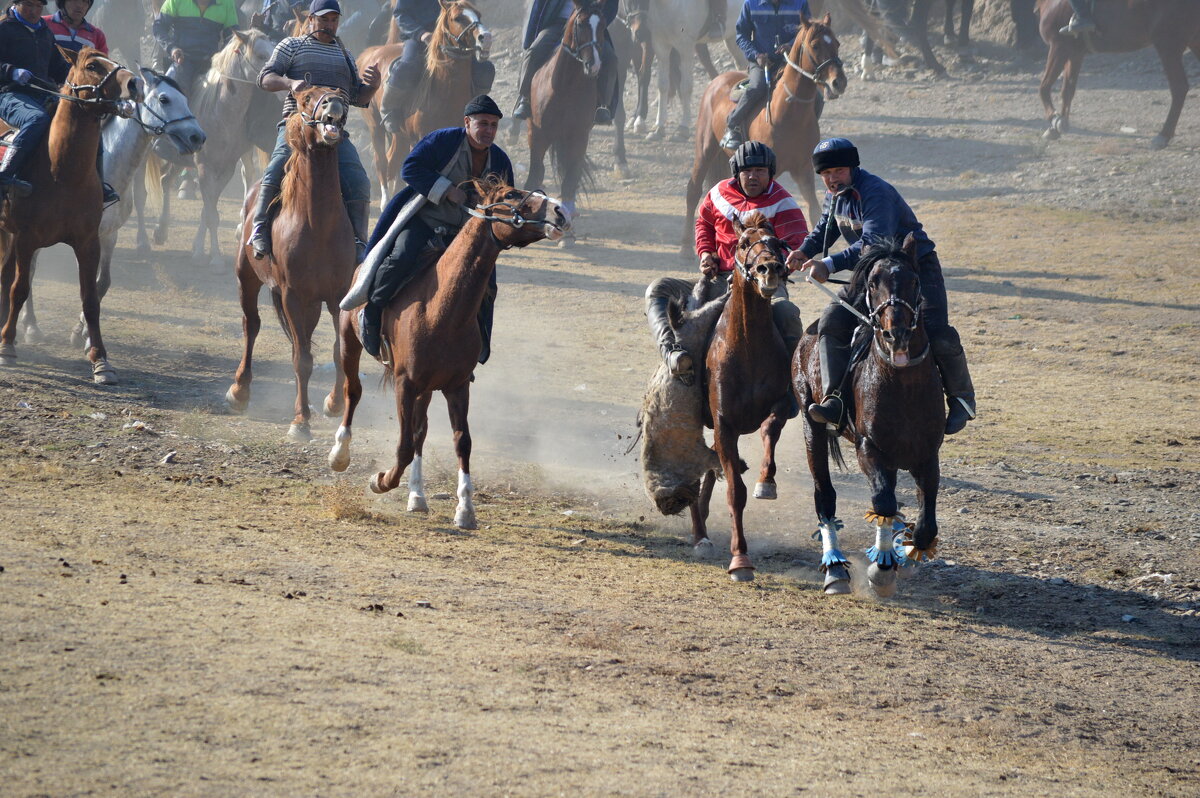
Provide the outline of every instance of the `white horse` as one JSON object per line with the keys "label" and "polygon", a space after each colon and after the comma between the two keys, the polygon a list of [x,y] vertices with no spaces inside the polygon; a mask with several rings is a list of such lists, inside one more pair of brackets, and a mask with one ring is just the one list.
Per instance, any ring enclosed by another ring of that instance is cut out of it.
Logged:
{"label": "white horse", "polygon": [[[111,284],[111,263],[119,231],[131,214],[134,177],[140,175],[151,145],[157,138],[169,141],[180,154],[189,155],[198,151],[205,144],[206,136],[190,109],[187,99],[173,80],[151,69],[143,67],[139,69],[145,82],[144,101],[137,106],[137,113],[131,118],[113,116],[102,129],[105,178],[124,199],[104,210],[100,226],[101,253],[97,281],[98,295],[103,298]],[[43,340],[34,313],[31,294],[22,319],[24,342],[31,343]],[[85,345],[85,327],[82,317],[72,334],[73,345]],[[138,243],[139,250],[148,251],[149,243],[143,230],[139,230]]]}

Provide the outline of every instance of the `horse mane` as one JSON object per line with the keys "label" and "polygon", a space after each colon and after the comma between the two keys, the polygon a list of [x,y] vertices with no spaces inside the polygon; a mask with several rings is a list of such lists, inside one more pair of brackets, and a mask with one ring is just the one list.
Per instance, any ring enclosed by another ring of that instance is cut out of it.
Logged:
{"label": "horse mane", "polygon": [[912,269],[913,265],[908,256],[904,251],[902,242],[894,237],[886,237],[874,241],[865,247],[854,269],[849,282],[850,289],[856,305],[865,293],[866,281],[872,270],[879,263],[885,261],[897,261]]}
{"label": "horse mane", "polygon": [[196,88],[193,112],[199,117],[206,118],[216,107],[219,101],[223,79],[256,83],[258,70],[253,65],[252,56],[259,41],[268,38],[266,34],[256,29],[241,32],[247,37],[244,43],[239,36],[232,36],[225,46],[213,56],[209,72]]}
{"label": "horse mane", "polygon": [[304,122],[301,112],[306,110],[306,104],[314,97],[334,90],[329,87],[315,86],[305,90],[296,99],[298,109],[287,118],[285,125],[285,139],[291,152],[286,163],[279,198],[280,207],[290,207],[302,189],[295,177],[297,171],[295,167],[297,161],[305,157],[308,149],[303,133]]}
{"label": "horse mane", "polygon": [[468,0],[457,0],[444,6],[439,16],[427,48],[425,63],[426,71],[431,78],[436,79],[444,78],[453,60],[450,56],[443,55],[442,47],[454,46],[454,38],[450,31],[450,22],[465,10],[470,10],[478,16],[478,10]]}

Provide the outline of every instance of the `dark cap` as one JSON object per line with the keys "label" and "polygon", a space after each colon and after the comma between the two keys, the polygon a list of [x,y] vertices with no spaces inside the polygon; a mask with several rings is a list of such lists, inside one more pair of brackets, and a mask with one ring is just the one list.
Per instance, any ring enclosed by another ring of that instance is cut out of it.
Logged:
{"label": "dark cap", "polygon": [[327,13],[335,13],[342,14],[342,10],[338,0],[312,0],[309,6],[309,15],[320,16]]}
{"label": "dark cap", "polygon": [[826,169],[844,167],[858,167],[860,163],[858,150],[848,139],[839,137],[822,140],[814,150],[812,156],[812,161],[814,169],[818,174]]}
{"label": "dark cap", "polygon": [[468,102],[465,107],[463,113],[464,117],[479,114],[488,114],[500,117],[504,117],[499,107],[491,97],[486,94],[480,94]]}

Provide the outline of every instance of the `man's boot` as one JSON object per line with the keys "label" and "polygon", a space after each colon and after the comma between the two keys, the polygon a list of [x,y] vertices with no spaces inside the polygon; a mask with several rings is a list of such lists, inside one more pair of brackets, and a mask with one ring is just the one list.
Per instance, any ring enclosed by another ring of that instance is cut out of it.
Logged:
{"label": "man's boot", "polygon": [[848,347],[842,346],[829,335],[820,335],[818,341],[818,348],[823,389],[825,393],[824,399],[819,403],[810,404],[807,410],[810,418],[819,423],[840,426],[844,411],[841,389],[848,365],[849,357]]}
{"label": "man's boot", "polygon": [[253,251],[254,258],[260,260],[271,254],[272,249],[271,234],[271,224],[273,212],[273,205],[280,193],[280,188],[271,184],[262,183],[255,204],[252,228],[248,241]]}
{"label": "man's boot", "polygon": [[382,340],[381,333],[381,325],[382,309],[368,301],[359,312],[359,337],[365,351],[373,357],[379,358]]}
{"label": "man's boot", "polygon": [[1086,0],[1077,0],[1071,3],[1073,14],[1068,24],[1058,30],[1061,35],[1072,37],[1078,37],[1095,32],[1098,28],[1091,16],[1091,11]]}
{"label": "man's boot", "polygon": [[744,127],[745,121],[750,115],[753,109],[753,104],[748,92],[744,89],[735,106],[727,116],[726,125],[726,133],[719,143],[721,147],[730,150],[737,150],[744,142]]}
{"label": "man's boot", "polygon": [[380,111],[384,128],[390,134],[394,134],[403,127],[404,123],[408,116],[415,96],[416,84],[403,85],[389,82],[385,87],[384,94],[380,103]]}
{"label": "man's boot", "polygon": [[2,163],[0,163],[0,194],[18,197],[27,197],[32,193],[33,185],[27,181],[20,179],[17,175],[27,159],[27,155],[22,148],[10,145],[7,149]]}
{"label": "man's boot", "polygon": [[726,30],[725,26],[726,4],[723,0],[708,0],[708,16],[705,27],[700,35],[700,39],[715,42],[724,39]]}
{"label": "man's boot", "polygon": [[365,260],[369,235],[369,201],[346,201],[345,206],[353,228],[355,239],[355,265],[360,264]]}
{"label": "man's boot", "polygon": [[103,147],[98,148],[96,163],[97,172],[102,186],[102,205],[105,209],[110,205],[120,201],[120,197],[115,190],[109,183],[105,182],[103,161],[104,157]]}
{"label": "man's boot", "polygon": [[952,435],[962,430],[968,422],[976,417],[975,395],[964,351],[960,343],[953,341],[939,347],[936,341],[933,347],[934,358],[940,372],[948,403],[948,412],[945,431],[945,435]]}
{"label": "man's boot", "polygon": [[664,362],[673,376],[690,385],[694,378],[693,361],[692,356],[680,346],[670,325],[667,311],[670,301],[669,297],[651,297],[647,303],[647,317],[654,337],[658,345]]}

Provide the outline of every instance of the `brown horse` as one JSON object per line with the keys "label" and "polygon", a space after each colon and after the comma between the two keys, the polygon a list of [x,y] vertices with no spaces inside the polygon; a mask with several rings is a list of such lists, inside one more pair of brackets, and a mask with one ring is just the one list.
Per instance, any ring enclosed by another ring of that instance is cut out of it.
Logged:
{"label": "brown horse", "polygon": [[587,149],[597,104],[598,78],[600,72],[605,27],[602,7],[597,0],[573,0],[575,8],[565,27],[562,41],[552,57],[536,72],[531,82],[528,140],[530,152],[529,173],[524,185],[528,189],[542,185],[545,174],[544,160],[548,150],[561,183],[562,200],[573,215],[578,190],[586,171]]}
{"label": "brown horse", "polygon": [[65,242],[74,250],[78,264],[83,314],[90,344],[87,352],[96,384],[116,384],[116,372],[108,362],[99,324],[100,297],[97,280],[101,249],[99,229],[103,212],[101,186],[95,165],[103,116],[116,112],[119,100],[141,101],[143,88],[139,79],[129,70],[90,47],[78,52],[63,51],[72,65],[48,134],[31,158],[28,176],[35,190],[28,198],[10,199],[0,211],[0,251],[4,262],[0,271],[0,365],[16,365],[15,340],[18,316],[30,292],[34,255],[38,249]]}
{"label": "brown horse", "polygon": [[[743,223],[733,220],[739,235],[728,301],[716,325],[706,358],[708,404],[716,449],[727,484],[727,498],[732,519],[730,550],[732,557],[728,570],[734,581],[752,581],[754,568],[748,556],[742,518],[748,494],[740,474],[747,468],[738,453],[738,436],[759,430],[765,448],[756,496],[773,495],[775,467],[775,447],[792,405],[788,350],[772,318],[771,298],[788,277],[783,246],[765,216],[754,212]],[[702,528],[712,484],[711,476],[704,478],[700,500],[704,507],[693,507],[693,544],[701,551],[709,547]]]}
{"label": "brown horse", "polygon": [[[482,24],[480,15],[474,5],[466,0],[442,3],[442,9],[429,42],[425,64],[425,77],[400,130],[392,136],[383,128],[381,108],[387,92],[377,91],[368,108],[362,109],[372,141],[374,163],[384,203],[397,191],[400,168],[410,149],[425,135],[437,129],[461,125],[463,108],[475,93],[472,87],[472,63],[475,58],[487,59],[493,36]],[[358,63],[361,69],[374,65],[387,77],[391,66],[403,53],[405,45],[400,42],[367,48],[360,55]]]}
{"label": "brown horse", "polygon": [[[872,510],[865,516],[877,525],[877,544],[867,551],[869,580],[878,595],[888,596],[895,592],[895,578],[907,557],[916,560],[934,556],[937,544],[936,502],[939,479],[939,450],[944,436],[945,416],[944,394],[921,319],[921,295],[912,236],[907,237],[902,247],[893,242],[865,250],[851,279],[857,314],[865,321],[855,339],[861,349],[869,349],[847,375],[850,389],[845,391],[847,424],[841,431],[828,430],[805,414],[805,435],[823,553],[821,568],[826,574],[826,593],[850,593],[848,562],[838,547],[837,533],[843,526],[836,516],[836,493],[830,479],[829,458],[844,466],[838,443],[839,434],[855,444],[859,464],[872,488]],[[793,362],[793,383],[803,408],[831,391],[821,383],[816,324],[810,326],[797,348]],[[914,526],[903,523],[895,493],[897,470],[909,471],[916,483],[921,512]]]}
{"label": "brown horse", "polygon": [[[560,203],[539,192],[520,191],[495,180],[474,183],[482,202],[446,250],[432,255],[437,261],[404,287],[383,312],[383,327],[391,352],[390,378],[395,388],[400,434],[396,463],[389,471],[377,473],[370,481],[371,490],[380,494],[396,488],[410,463],[408,510],[427,510],[420,462],[427,428],[427,411],[434,391],[442,391],[448,406],[459,469],[455,526],[468,529],[476,528],[470,467],[471,439],[468,424],[469,388],[483,343],[477,318],[500,252],[511,247],[523,247],[545,238],[559,240],[570,223]],[[328,459],[332,471],[346,470],[350,461],[351,423],[362,392],[358,369],[363,346],[356,335],[358,309],[342,312],[341,325],[343,344],[341,367],[346,375],[344,416]]]}
{"label": "brown horse", "polygon": [[[225,400],[236,413],[244,411],[250,399],[253,347],[261,325],[257,300],[263,284],[269,286],[276,312],[292,347],[292,357],[297,383],[295,415],[288,432],[291,439],[310,441],[308,385],[312,370],[311,337],[320,319],[322,304],[330,313],[335,327],[334,360],[336,370],[335,385],[323,404],[327,415],[341,412],[344,377],[340,367],[342,342],[338,336],[338,303],[350,285],[355,263],[354,231],[341,199],[337,152],[347,118],[349,100],[337,90],[316,85],[297,94],[297,111],[288,119],[286,137],[292,150],[282,186],[280,208],[272,226],[275,244],[271,258],[256,261],[251,248],[242,241],[238,251],[236,271],[243,314],[244,354]],[[251,223],[258,187],[247,196],[243,209],[244,227]]]}
{"label": "brown horse", "polygon": [[[815,104],[821,91],[829,101],[838,97],[846,90],[847,80],[839,54],[840,45],[830,26],[830,14],[819,21],[804,19],[786,57],[786,64],[775,79],[776,84],[766,106],[750,123],[747,140],[763,141],[775,151],[778,165],[777,176],[787,171],[797,183],[805,201],[810,220],[819,218],[821,208],[814,186],[811,153],[821,138]],[[728,151],[721,149],[719,142],[725,131],[725,121],[735,102],[730,95],[732,89],[746,77],[746,72],[726,72],[709,83],[698,112],[693,166],[688,185],[683,250],[690,253],[694,240],[693,219],[696,206],[707,187],[726,175]]]}
{"label": "brown horse", "polygon": [[[1048,139],[1057,139],[1069,129],[1070,110],[1083,60],[1088,52],[1129,52],[1153,45],[1158,53],[1171,92],[1171,104],[1162,128],[1151,142],[1151,148],[1157,150],[1166,147],[1174,135],[1189,86],[1183,62],[1184,50],[1189,49],[1200,58],[1200,3],[1195,0],[1097,0],[1094,12],[1099,32],[1080,38],[1064,36],[1058,30],[1069,22],[1072,12],[1068,0],[1037,0],[1040,34],[1050,48],[1039,90],[1049,127],[1043,135]],[[1052,89],[1060,74],[1064,76],[1061,94],[1062,110],[1056,112],[1051,95]]]}

